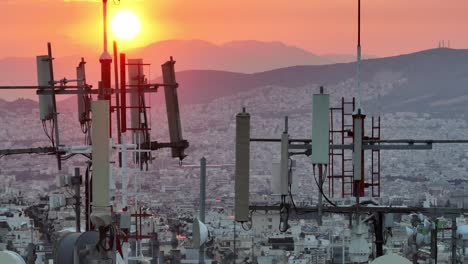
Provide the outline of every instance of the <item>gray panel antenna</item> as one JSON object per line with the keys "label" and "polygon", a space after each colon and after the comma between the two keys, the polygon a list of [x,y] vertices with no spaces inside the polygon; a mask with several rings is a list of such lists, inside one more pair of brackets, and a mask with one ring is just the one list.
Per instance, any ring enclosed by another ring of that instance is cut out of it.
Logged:
{"label": "gray panel antenna", "polygon": [[[177,84],[175,76],[175,62],[171,56],[171,60],[163,64],[162,67],[163,80],[165,84],[173,85],[171,86],[165,86],[164,89],[166,103],[166,107],[168,120],[169,133],[171,142],[175,143],[183,141],[181,122],[180,115],[178,99],[177,90]],[[172,148],[172,157],[182,159],[185,157],[184,150],[182,149]]]}
{"label": "gray panel antenna", "polygon": [[281,149],[280,170],[280,194],[283,195],[288,195],[289,191],[289,138],[289,134],[285,132],[285,133],[282,134],[281,141]]}
{"label": "gray panel antenna", "polygon": [[[36,56],[37,70],[38,86],[42,87],[51,86],[51,70],[50,63],[52,63],[48,55]],[[53,100],[53,94],[40,94],[39,97],[39,102],[40,118],[42,121],[49,120],[53,119],[54,111]]]}
{"label": "gray panel antenna", "polygon": [[313,94],[312,133],[312,164],[329,164],[329,147],[330,107],[330,96],[327,94],[320,93],[322,94]]}
{"label": "gray panel antenna", "polygon": [[78,91],[80,92],[77,96],[78,115],[78,119],[81,125],[82,124],[83,124],[89,120],[90,101],[88,96],[84,93],[85,91],[86,80],[85,71],[85,63],[83,60],[78,66],[76,69]]}
{"label": "gray panel antenna", "polygon": [[249,184],[250,162],[250,115],[243,109],[242,113],[237,114],[236,119],[236,128],[235,165],[235,220],[239,222],[244,222],[249,221]]}

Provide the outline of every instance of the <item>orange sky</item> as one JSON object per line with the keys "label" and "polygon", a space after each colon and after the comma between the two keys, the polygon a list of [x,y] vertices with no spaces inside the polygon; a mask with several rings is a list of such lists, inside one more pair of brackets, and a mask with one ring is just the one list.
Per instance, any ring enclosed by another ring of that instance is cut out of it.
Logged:
{"label": "orange sky", "polygon": [[[354,53],[356,42],[356,12],[357,0],[173,0],[121,0],[120,5],[115,5],[109,0],[109,10],[111,14],[120,9],[129,9],[135,11],[142,19],[142,34],[135,43],[128,43],[122,46],[129,47],[166,39],[201,39],[217,43],[233,40],[253,39],[267,41],[279,41],[304,48],[315,53]],[[83,0],[0,0],[0,30],[2,37],[0,44],[0,57],[29,56],[44,53],[46,41],[53,41],[56,54],[78,53],[82,49],[91,49],[99,53],[101,49],[101,1]],[[363,8],[363,53],[381,56],[391,55],[435,47],[439,39],[450,40],[454,48],[468,48],[468,35],[465,29],[468,24],[468,0],[362,0]]]}

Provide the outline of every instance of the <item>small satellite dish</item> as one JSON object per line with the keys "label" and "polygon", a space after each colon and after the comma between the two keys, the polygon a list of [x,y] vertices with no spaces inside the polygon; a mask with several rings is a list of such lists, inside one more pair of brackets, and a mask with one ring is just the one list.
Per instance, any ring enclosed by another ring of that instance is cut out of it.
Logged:
{"label": "small satellite dish", "polygon": [[193,234],[192,239],[193,237],[193,242],[195,247],[199,247],[201,246],[208,240],[209,234],[207,226],[199,220],[200,219],[195,218],[193,224],[193,229],[192,227]]}
{"label": "small satellite dish", "polygon": [[0,251],[0,263],[11,264],[25,264],[25,262],[23,258],[18,254],[17,253],[12,251],[4,250],[5,251]]}
{"label": "small satellite dish", "polygon": [[411,262],[407,259],[395,254],[388,254],[390,255],[385,255],[378,258],[374,260],[371,264],[411,264]]}
{"label": "small satellite dish", "polygon": [[468,225],[462,225],[458,227],[457,232],[458,238],[462,240],[468,240]]}

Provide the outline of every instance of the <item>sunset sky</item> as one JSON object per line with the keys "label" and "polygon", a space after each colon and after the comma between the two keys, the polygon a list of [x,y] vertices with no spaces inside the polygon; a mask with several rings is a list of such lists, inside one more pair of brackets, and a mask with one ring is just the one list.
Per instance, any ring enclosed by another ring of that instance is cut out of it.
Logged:
{"label": "sunset sky", "polygon": [[[233,40],[251,39],[265,41],[278,41],[303,48],[316,54],[335,53],[354,54],[356,44],[356,19],[357,0],[205,0],[122,0],[118,6],[109,0],[109,12],[110,18],[117,10],[132,10],[141,20],[141,34],[133,41],[120,44],[125,48],[147,45],[152,42],[169,39],[200,39],[216,43],[221,43]],[[0,30],[2,34],[0,45],[0,57],[24,57],[43,53],[46,41],[54,43],[55,51],[62,54],[77,53],[83,50],[100,52],[102,43],[101,22],[102,10],[100,1],[68,0],[0,0]],[[468,0],[362,0],[362,23],[363,53],[379,56],[392,55],[436,47],[439,39],[451,40],[452,48],[468,48],[468,35],[465,31],[468,24]]]}

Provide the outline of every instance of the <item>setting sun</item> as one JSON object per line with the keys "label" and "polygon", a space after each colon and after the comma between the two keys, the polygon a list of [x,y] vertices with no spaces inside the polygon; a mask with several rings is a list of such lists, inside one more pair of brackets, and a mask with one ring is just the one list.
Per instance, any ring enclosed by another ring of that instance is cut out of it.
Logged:
{"label": "setting sun", "polygon": [[112,19],[111,25],[113,33],[121,40],[128,40],[134,38],[140,31],[140,22],[137,16],[132,12],[127,10],[123,10],[115,14]]}

